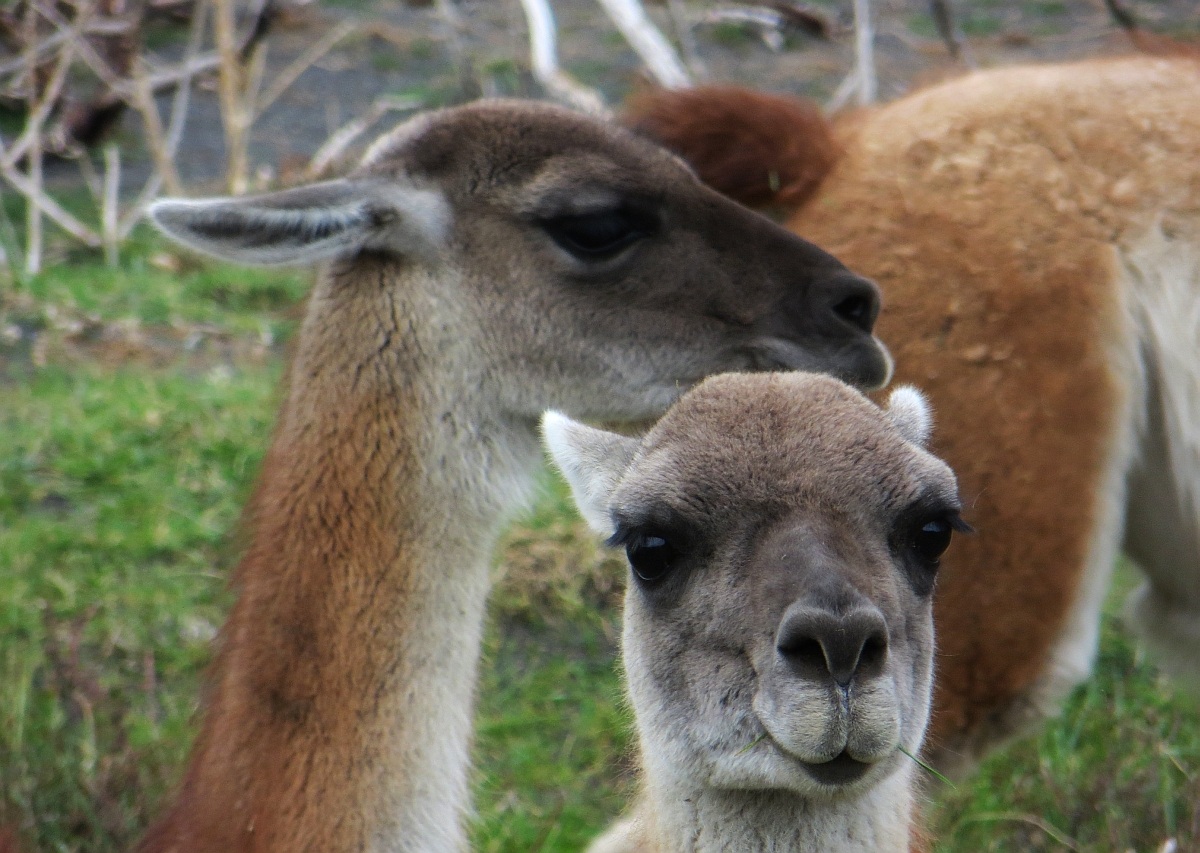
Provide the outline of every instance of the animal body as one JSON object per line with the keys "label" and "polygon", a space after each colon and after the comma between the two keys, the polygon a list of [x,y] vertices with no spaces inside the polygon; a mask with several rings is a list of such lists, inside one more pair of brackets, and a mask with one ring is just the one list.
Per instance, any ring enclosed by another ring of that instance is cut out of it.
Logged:
{"label": "animal body", "polygon": [[907,853],[913,843],[914,755],[920,749],[930,706],[934,645],[931,597],[938,565],[955,529],[964,529],[954,475],[924,448],[931,419],[922,397],[910,388],[897,389],[887,412],[829,376],[798,373],[767,375],[729,374],[711,378],[683,397],[642,440],[602,432],[551,413],[545,420],[546,443],[591,527],[626,549],[632,570],[624,607],[623,663],[640,742],[643,792],[633,813],[596,843],[592,853],[814,853]]}
{"label": "animal body", "polygon": [[[929,394],[941,425],[933,449],[956,469],[977,535],[947,556],[934,606],[939,642],[935,702],[927,754],[945,772],[963,772],[990,748],[1055,712],[1068,692],[1089,674],[1097,647],[1101,606],[1118,553],[1123,547],[1145,576],[1127,608],[1132,622],[1166,667],[1196,677],[1200,640],[1200,246],[1200,64],[1188,58],[1132,58],[982,71],[924,89],[886,106],[849,114],[813,131],[814,110],[787,99],[725,88],[656,94],[634,106],[632,121],[692,162],[702,179],[736,197],[761,203],[772,184],[788,227],[811,238],[881,284],[886,305],[877,330],[896,355],[898,380],[919,383]],[[832,143],[838,153],[819,181],[803,168],[805,138],[813,138],[819,163]],[[754,162],[735,156],[756,145]]]}
{"label": "animal body", "polygon": [[159,227],[188,246],[240,263],[323,263],[296,342],[286,397],[251,506],[252,537],[234,578],[237,600],[219,639],[198,737],[177,795],[140,846],[144,853],[283,851],[457,851],[463,849],[472,702],[491,549],[505,520],[527,502],[541,459],[536,428],[542,410],[554,405],[577,417],[621,421],[649,420],[707,374],[730,369],[822,368],[868,388],[887,381],[889,357],[870,331],[879,306],[875,287],[824,252],[701,185],[672,155],[624,130],[550,106],[518,102],[483,102],[416,118],[379,140],[347,178],[250,198],[160,201],[151,212]]}

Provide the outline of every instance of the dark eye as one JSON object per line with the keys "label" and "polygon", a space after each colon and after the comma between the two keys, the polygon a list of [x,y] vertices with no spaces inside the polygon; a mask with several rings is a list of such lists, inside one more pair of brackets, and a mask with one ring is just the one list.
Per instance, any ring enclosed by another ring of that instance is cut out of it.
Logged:
{"label": "dark eye", "polygon": [[949,518],[934,518],[926,521],[913,531],[911,545],[914,551],[922,561],[936,567],[940,558],[949,546],[952,536],[953,524]]}
{"label": "dark eye", "polygon": [[557,217],[541,221],[540,225],[559,246],[581,260],[590,261],[606,260],[615,256],[638,240],[648,236],[653,232],[653,222],[650,216],[622,208],[595,213]]}
{"label": "dark eye", "polygon": [[626,553],[634,573],[643,583],[652,584],[660,582],[670,573],[679,556],[679,552],[669,540],[660,535],[649,534],[639,536],[626,544]]}

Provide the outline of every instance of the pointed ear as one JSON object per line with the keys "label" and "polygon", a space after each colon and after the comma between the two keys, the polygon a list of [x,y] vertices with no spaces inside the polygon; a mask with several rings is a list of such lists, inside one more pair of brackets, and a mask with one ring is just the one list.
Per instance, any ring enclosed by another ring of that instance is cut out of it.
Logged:
{"label": "pointed ear", "polygon": [[190,200],[166,199],[154,203],[148,212],[155,225],[173,239],[193,249],[235,263],[254,265],[305,264],[369,248],[393,250],[401,254],[429,257],[436,254],[444,243],[450,222],[449,207],[439,192],[394,184],[378,185],[362,181],[336,180],[258,196]]}
{"label": "pointed ear", "polygon": [[588,427],[556,412],[547,411],[542,420],[543,441],[548,452],[570,486],[577,507],[582,517],[595,532],[609,538],[615,531],[610,513],[610,501],[615,488],[640,445],[640,440]]}
{"label": "pointed ear", "polygon": [[933,424],[931,407],[923,393],[914,387],[905,385],[897,387],[890,395],[888,403],[887,414],[906,440],[921,447],[926,447],[932,432]]}

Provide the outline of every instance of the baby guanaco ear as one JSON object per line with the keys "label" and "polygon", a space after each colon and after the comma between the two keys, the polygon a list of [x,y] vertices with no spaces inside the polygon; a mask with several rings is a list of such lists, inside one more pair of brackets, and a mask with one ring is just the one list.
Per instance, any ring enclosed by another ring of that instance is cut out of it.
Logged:
{"label": "baby guanaco ear", "polygon": [[932,431],[933,424],[931,408],[924,394],[914,387],[905,385],[897,387],[889,397],[887,413],[894,424],[906,440],[921,447],[926,447]]}
{"label": "baby guanaco ear", "polygon": [[159,200],[148,209],[153,223],[169,236],[192,249],[235,263],[254,265],[306,264],[367,249],[389,250],[405,255],[428,257],[435,255],[443,243],[450,224],[449,207],[439,192],[394,184],[346,180],[335,180],[257,196]]}
{"label": "baby guanaco ear", "polygon": [[542,418],[542,431],[544,444],[552,459],[567,481],[580,514],[594,531],[606,537],[612,536],[615,530],[610,511],[610,502],[613,492],[640,445],[640,440],[585,426],[557,412],[547,411]]}

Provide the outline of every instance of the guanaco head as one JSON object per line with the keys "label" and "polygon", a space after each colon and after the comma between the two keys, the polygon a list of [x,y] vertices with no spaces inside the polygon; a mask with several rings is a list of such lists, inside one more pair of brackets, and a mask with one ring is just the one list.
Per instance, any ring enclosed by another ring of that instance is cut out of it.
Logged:
{"label": "guanaco head", "polygon": [[590,525],[627,551],[632,570],[625,608],[624,658],[648,778],[659,789],[783,790],[809,798],[862,790],[890,774],[919,749],[928,718],[934,645],[931,600],[939,560],[960,520],[956,481],[950,469],[924,449],[930,422],[924,398],[908,387],[896,392],[886,412],[844,384],[823,375],[793,374],[714,376],[683,397],[642,440],[602,432],[551,413],[543,420],[546,442]]}
{"label": "guanaco head", "polygon": [[[514,101],[485,101],[416,117],[375,142],[360,165],[345,178],[254,197],[159,201],[150,212],[158,227],[188,246],[238,263],[256,264],[330,263],[323,280],[337,283],[319,303],[333,313],[340,301],[374,299],[383,313],[403,303],[401,326],[422,337],[424,350],[471,365],[457,375],[497,396],[505,410],[534,419],[549,405],[583,418],[638,419],[656,416],[684,390],[711,373],[727,370],[809,369],[827,372],[864,388],[880,387],[890,375],[890,358],[871,331],[880,306],[877,288],[816,247],[708,189],[671,153],[622,129],[557,107]],[[341,311],[344,339],[374,335],[371,316]]]}

